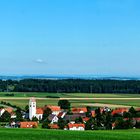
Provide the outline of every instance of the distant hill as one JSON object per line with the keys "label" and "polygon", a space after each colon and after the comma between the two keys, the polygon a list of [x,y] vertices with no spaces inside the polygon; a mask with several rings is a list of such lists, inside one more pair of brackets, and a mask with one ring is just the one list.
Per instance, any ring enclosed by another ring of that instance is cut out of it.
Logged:
{"label": "distant hill", "polygon": [[100,80],[140,80],[140,77],[124,77],[120,76],[122,77],[116,76],[104,76],[88,75],[22,75],[8,76],[2,75],[1,77],[0,75],[0,79],[3,80],[16,80],[31,79],[48,79],[55,80],[59,79],[57,80],[64,79],[82,79],[97,80],[95,79]]}

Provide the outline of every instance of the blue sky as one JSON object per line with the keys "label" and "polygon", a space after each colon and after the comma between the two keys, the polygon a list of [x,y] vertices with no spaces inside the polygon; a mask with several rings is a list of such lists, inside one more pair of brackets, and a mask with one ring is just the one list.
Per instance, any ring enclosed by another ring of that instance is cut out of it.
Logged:
{"label": "blue sky", "polygon": [[94,74],[92,75],[129,76],[140,76],[140,62],[139,64],[140,56],[140,7],[139,9],[140,1],[138,0],[5,0],[0,2],[0,75],[7,74],[7,75],[18,74],[49,74],[53,75],[62,74],[60,75],[66,74],[73,75],[71,74],[85,75]]}

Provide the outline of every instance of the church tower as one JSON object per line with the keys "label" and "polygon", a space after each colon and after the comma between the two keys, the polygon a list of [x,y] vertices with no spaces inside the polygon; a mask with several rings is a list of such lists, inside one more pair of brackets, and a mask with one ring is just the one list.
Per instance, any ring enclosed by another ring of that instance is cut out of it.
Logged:
{"label": "church tower", "polygon": [[30,98],[29,103],[29,118],[31,121],[33,117],[36,117],[36,102],[35,98]]}

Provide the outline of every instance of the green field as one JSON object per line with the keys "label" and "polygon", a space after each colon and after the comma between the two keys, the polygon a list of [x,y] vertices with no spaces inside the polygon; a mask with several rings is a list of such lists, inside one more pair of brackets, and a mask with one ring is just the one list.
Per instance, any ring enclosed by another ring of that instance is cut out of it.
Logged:
{"label": "green field", "polygon": [[[14,97],[35,97],[46,98],[46,96],[53,96],[51,97],[56,96],[62,98],[125,98],[129,97],[127,98],[132,98],[133,96],[133,98],[137,97],[135,98],[139,97],[140,99],[140,94],[111,94],[107,93],[109,94],[105,94],[89,93],[49,93],[33,92],[8,92],[8,94],[14,94]],[[7,92],[0,92],[0,97],[8,97],[6,96]]]}
{"label": "green field", "polygon": [[140,140],[140,130],[131,130],[109,131],[86,131],[82,132],[78,131],[72,131],[50,130],[32,129],[0,129],[0,140],[36,140],[62,140],[63,138],[66,140]]}
{"label": "green field", "polygon": [[[75,106],[73,107],[80,106],[88,106],[88,104],[100,103],[105,104],[111,104],[122,105],[129,106],[140,107],[140,101],[138,100],[131,99],[127,100],[122,98],[140,98],[140,94],[96,94],[78,93],[71,93],[67,94],[61,93],[12,93],[16,96],[13,97],[7,96],[4,95],[7,93],[1,92],[0,95],[0,101],[5,101],[10,103],[14,105],[16,105],[22,108],[23,108],[27,105],[29,101],[29,97],[31,97],[42,98],[37,100],[37,105],[38,107],[42,107],[45,105],[57,105],[59,98],[46,98],[46,96],[53,96],[63,98],[80,98],[78,99],[69,99],[70,103],[71,101],[71,106]],[[121,100],[119,99],[114,100],[106,99],[107,98],[121,98]],[[97,98],[96,100],[90,99],[92,98]],[[105,98],[105,100],[99,99],[101,98]],[[17,99],[19,98],[25,98],[23,99]],[[89,98],[88,100],[83,98]],[[10,93],[9,93],[7,94],[12,94]],[[79,100],[82,99],[84,100]]]}

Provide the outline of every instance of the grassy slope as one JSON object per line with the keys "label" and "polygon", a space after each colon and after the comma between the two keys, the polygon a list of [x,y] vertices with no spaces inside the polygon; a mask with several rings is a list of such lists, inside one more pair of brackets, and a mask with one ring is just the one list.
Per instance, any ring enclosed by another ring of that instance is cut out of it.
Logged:
{"label": "grassy slope", "polygon": [[117,131],[86,131],[82,132],[78,131],[65,131],[49,130],[31,129],[0,129],[0,140],[27,140],[47,140],[45,139],[54,140],[63,140],[61,139],[70,140],[106,140],[140,140],[140,131],[138,130]]}

